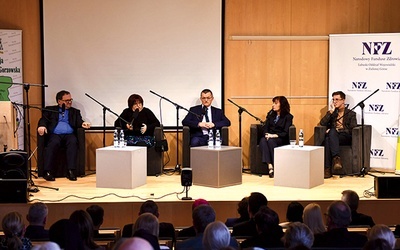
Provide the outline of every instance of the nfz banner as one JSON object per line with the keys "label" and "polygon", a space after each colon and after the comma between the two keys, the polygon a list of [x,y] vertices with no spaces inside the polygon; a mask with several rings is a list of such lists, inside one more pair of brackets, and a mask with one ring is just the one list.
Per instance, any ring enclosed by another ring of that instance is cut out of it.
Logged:
{"label": "nfz banner", "polygon": [[[400,33],[386,33],[384,34],[354,34],[330,35],[329,94],[337,90],[342,90],[346,95],[346,101],[350,108],[354,107],[360,102],[377,90],[379,90],[364,102],[364,123],[372,125],[372,143],[370,152],[371,160],[371,167],[395,170],[396,158],[397,139],[399,131],[399,126],[398,116],[400,109]],[[357,114],[358,123],[361,124],[361,109],[358,105],[354,110]]]}

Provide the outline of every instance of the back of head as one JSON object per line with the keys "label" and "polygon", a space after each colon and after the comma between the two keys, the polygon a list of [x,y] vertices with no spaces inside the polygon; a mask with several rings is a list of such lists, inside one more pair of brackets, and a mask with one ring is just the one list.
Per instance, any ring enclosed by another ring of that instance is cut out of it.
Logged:
{"label": "back of head", "polygon": [[327,214],[328,216],[328,230],[332,229],[333,228],[347,228],[351,221],[351,212],[350,208],[345,202],[341,201],[333,201],[328,208]]}
{"label": "back of head", "polygon": [[228,229],[225,224],[219,221],[215,221],[215,222],[210,223],[206,228],[204,232],[203,238],[202,240],[204,249],[209,250],[220,249],[224,247],[228,247],[230,242],[230,233]]}
{"label": "back of head", "polygon": [[86,211],[82,210],[77,210],[72,213],[70,217],[70,221],[76,224],[78,227],[80,235],[86,246],[93,247],[97,247],[93,239],[93,223],[90,216]]}
{"label": "back of head", "polygon": [[394,250],[395,247],[396,239],[393,233],[390,228],[386,225],[382,224],[376,224],[378,225],[374,225],[368,233],[368,238],[369,240],[382,239],[387,241]]}
{"label": "back of head", "polygon": [[48,213],[48,209],[47,205],[41,202],[37,202],[37,203],[32,204],[29,208],[27,219],[31,225],[43,225],[45,224]]}
{"label": "back of head", "polygon": [[258,211],[261,206],[266,206],[268,205],[268,201],[266,197],[262,194],[258,192],[252,192],[250,196],[249,197],[248,204],[248,208],[250,216],[251,217],[253,217]]}
{"label": "back of head", "polygon": [[154,250],[159,250],[160,248],[158,240],[158,238],[152,234],[147,231],[143,229],[140,229],[134,232],[133,237],[138,237],[143,239],[147,241],[151,245]]}
{"label": "back of head", "polygon": [[211,206],[207,205],[200,205],[193,210],[192,215],[193,225],[196,231],[196,233],[203,233],[208,224],[215,221],[216,216],[215,211]]}
{"label": "back of head", "polygon": [[46,242],[40,245],[37,245],[31,248],[33,250],[61,250],[61,249],[58,245],[57,243],[53,242],[49,242],[51,241],[47,242]]}
{"label": "back of head", "polygon": [[314,235],[310,229],[303,223],[297,222],[292,222],[294,223],[290,223],[283,237],[284,245],[287,248],[293,248],[299,246],[304,246],[308,248],[311,248],[313,244],[314,240]]}
{"label": "back of head", "polygon": [[241,218],[245,219],[249,219],[248,206],[248,197],[244,197],[238,204],[238,208],[237,210]]}
{"label": "back of head", "polygon": [[77,225],[68,219],[61,219],[56,222],[50,226],[49,231],[49,237],[50,241],[57,243],[62,249],[69,250],[77,250],[84,249],[84,245]]}
{"label": "back of head", "polygon": [[322,217],[322,213],[321,209],[319,205],[315,203],[309,203],[305,208],[303,212],[303,221],[311,230],[314,234],[319,233],[325,232],[326,228]]}
{"label": "back of head", "polygon": [[378,239],[368,240],[366,244],[364,245],[363,250],[390,250],[394,249],[386,240],[377,238]]}
{"label": "back of head", "polygon": [[141,229],[145,230],[155,236],[158,237],[159,233],[159,222],[156,216],[150,213],[142,213],[137,219],[134,224],[134,229],[133,227],[134,232],[135,232]]}
{"label": "back of head", "polygon": [[18,249],[23,246],[21,239],[23,235],[24,229],[25,227],[22,216],[17,212],[10,212],[4,216],[2,222],[2,226],[4,234],[7,239],[7,243],[8,249]]}
{"label": "back of head", "polygon": [[142,204],[140,208],[139,215],[143,214],[144,213],[150,213],[156,216],[157,217],[159,217],[159,213],[157,204],[153,201],[152,200],[148,200],[143,203]]}
{"label": "back of head", "polygon": [[286,217],[289,222],[303,222],[303,221],[302,217],[304,208],[303,205],[298,202],[294,201],[290,203],[289,204],[287,210]]}
{"label": "back of head", "polygon": [[101,206],[95,205],[90,205],[86,210],[86,211],[90,216],[92,220],[94,227],[98,228],[102,225],[104,216],[104,210]]}
{"label": "back of head", "polygon": [[199,198],[201,199],[196,199],[192,204],[192,211],[197,207],[201,205],[209,205],[209,202],[207,200],[203,199]]}
{"label": "back of head", "polygon": [[359,197],[357,193],[355,191],[351,190],[345,190],[342,192],[342,196],[341,200],[345,202],[349,206],[352,211],[356,211],[358,208],[359,201]]}
{"label": "back of head", "polygon": [[269,232],[279,226],[279,218],[278,214],[267,206],[262,206],[255,215],[254,218],[256,224],[259,231],[265,233]]}
{"label": "back of head", "polygon": [[148,241],[142,238],[138,237],[133,237],[124,241],[118,248],[118,250],[154,250],[154,249]]}

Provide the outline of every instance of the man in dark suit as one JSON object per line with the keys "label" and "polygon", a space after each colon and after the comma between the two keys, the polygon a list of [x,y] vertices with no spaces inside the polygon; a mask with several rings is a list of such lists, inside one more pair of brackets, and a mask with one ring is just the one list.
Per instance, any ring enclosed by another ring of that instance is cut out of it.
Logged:
{"label": "man in dark suit", "polygon": [[357,193],[355,191],[351,190],[345,190],[342,192],[342,196],[341,200],[345,202],[350,207],[352,216],[352,220],[350,224],[351,225],[367,225],[371,227],[372,228],[375,224],[371,216],[370,216],[360,213],[357,212],[359,201],[359,197]]}
{"label": "man in dark suit", "polygon": [[224,115],[222,110],[211,106],[213,99],[213,92],[209,89],[204,89],[201,93],[200,100],[202,104],[190,108],[190,111],[182,121],[183,126],[189,126],[190,128],[191,140],[190,145],[193,147],[199,146],[203,146],[207,145],[208,141],[208,131],[211,129],[215,130],[219,130],[225,126],[230,126],[230,120]]}
{"label": "man in dark suit", "polygon": [[61,145],[65,145],[67,153],[67,163],[68,171],[67,178],[72,181],[76,181],[76,177],[74,172],[76,168],[78,143],[76,134],[79,127],[90,128],[90,123],[83,121],[79,110],[72,107],[72,98],[70,92],[63,90],[58,92],[56,96],[57,105],[53,106],[47,106],[43,111],[42,117],[38,123],[38,132],[40,136],[47,134],[49,136],[47,145],[45,150],[44,177],[47,181],[54,181],[55,179],[51,173],[51,171],[54,166],[55,156]]}
{"label": "man in dark suit", "polygon": [[48,208],[45,203],[40,202],[36,202],[30,206],[28,213],[26,217],[29,222],[29,226],[26,229],[25,233],[25,237],[36,240],[48,240],[49,238],[49,234],[48,230],[45,229],[45,225],[47,220],[48,212]]}
{"label": "man in dark suit", "polygon": [[341,201],[334,201],[329,205],[327,212],[327,232],[315,235],[314,243],[312,248],[321,248],[319,247],[328,248],[362,248],[367,241],[367,236],[354,232],[349,232],[347,228],[351,221],[351,211],[349,206],[345,202]]}

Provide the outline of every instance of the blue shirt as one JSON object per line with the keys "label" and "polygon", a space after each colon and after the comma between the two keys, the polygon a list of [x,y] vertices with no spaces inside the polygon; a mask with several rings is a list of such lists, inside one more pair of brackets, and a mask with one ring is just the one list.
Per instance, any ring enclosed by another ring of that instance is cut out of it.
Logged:
{"label": "blue shirt", "polygon": [[60,113],[59,114],[57,126],[55,128],[53,132],[55,134],[61,135],[66,134],[72,134],[73,132],[73,128],[70,126],[68,118],[69,116],[69,111],[70,110],[66,109],[63,116],[62,112],[61,114],[62,110],[63,109],[59,108]]}

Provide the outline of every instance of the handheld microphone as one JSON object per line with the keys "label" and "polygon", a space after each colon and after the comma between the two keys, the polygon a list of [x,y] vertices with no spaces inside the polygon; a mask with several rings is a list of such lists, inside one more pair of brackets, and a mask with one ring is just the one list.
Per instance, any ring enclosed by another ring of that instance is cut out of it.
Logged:
{"label": "handheld microphone", "polygon": [[134,120],[137,119],[137,118],[139,114],[139,109],[137,109],[139,108],[135,109],[133,116],[133,118],[131,122],[130,123],[131,127],[132,125]]}
{"label": "handheld microphone", "polygon": [[65,108],[65,103],[63,103],[62,106],[62,117],[64,117],[66,106]]}

